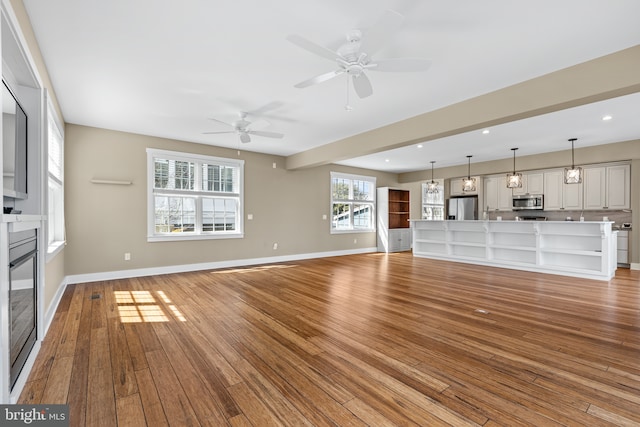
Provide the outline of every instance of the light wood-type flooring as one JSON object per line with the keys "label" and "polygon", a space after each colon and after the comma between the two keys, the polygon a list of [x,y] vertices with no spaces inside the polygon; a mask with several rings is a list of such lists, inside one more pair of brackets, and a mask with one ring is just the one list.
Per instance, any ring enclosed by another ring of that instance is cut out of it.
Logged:
{"label": "light wood-type flooring", "polygon": [[272,425],[363,426],[413,425],[492,426],[531,425],[640,426],[640,273],[620,268],[613,281],[603,282],[415,258],[409,253],[365,254],[250,267],[68,285],[19,403],[69,403],[71,426],[268,426]]}

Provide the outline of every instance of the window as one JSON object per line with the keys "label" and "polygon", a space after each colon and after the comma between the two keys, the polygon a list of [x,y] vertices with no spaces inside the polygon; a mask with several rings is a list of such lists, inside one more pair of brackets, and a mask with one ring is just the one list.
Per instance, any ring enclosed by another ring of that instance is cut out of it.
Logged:
{"label": "window", "polygon": [[422,219],[431,220],[444,220],[444,179],[436,179],[432,181],[437,183],[437,192],[429,192],[428,189],[427,183],[422,183]]}
{"label": "window", "polygon": [[47,254],[51,256],[63,247],[65,240],[64,217],[64,167],[63,169],[64,138],[53,108],[49,101],[47,107],[48,169],[48,201]]}
{"label": "window", "polygon": [[242,206],[243,176],[244,161],[152,149],[147,149],[148,165],[148,241],[229,238],[243,238]]}
{"label": "window", "polygon": [[375,231],[375,208],[376,178],[372,177],[344,174],[331,172],[331,192],[332,214],[331,233],[348,232],[352,232]]}

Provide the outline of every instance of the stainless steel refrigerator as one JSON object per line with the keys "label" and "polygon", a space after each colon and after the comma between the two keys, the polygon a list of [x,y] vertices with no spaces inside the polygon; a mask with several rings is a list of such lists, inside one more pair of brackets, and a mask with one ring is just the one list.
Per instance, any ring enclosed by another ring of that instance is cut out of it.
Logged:
{"label": "stainless steel refrigerator", "polygon": [[453,197],[448,200],[447,207],[447,220],[478,220],[478,196],[461,196],[459,197]]}

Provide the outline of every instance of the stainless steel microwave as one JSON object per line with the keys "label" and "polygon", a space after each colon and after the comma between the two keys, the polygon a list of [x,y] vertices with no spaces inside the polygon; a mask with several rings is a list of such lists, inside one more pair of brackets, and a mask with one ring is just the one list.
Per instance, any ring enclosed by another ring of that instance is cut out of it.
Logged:
{"label": "stainless steel microwave", "polygon": [[543,195],[535,194],[527,194],[523,195],[514,195],[512,198],[512,210],[543,210]]}

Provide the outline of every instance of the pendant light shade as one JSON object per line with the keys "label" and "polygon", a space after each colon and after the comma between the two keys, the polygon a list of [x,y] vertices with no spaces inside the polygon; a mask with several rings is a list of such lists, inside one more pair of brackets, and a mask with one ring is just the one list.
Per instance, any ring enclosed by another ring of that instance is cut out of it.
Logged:
{"label": "pendant light shade", "polygon": [[513,174],[507,174],[507,188],[522,188],[523,183],[522,180],[522,173],[516,173],[515,162],[515,155],[517,148],[510,148],[513,152]]}
{"label": "pendant light shade", "polygon": [[433,170],[435,161],[431,161],[431,182],[427,183],[427,192],[431,194],[435,194],[438,193],[438,183],[434,181]]}
{"label": "pendant light shade", "polygon": [[564,184],[578,184],[582,182],[582,167],[575,167],[574,160],[574,143],[578,138],[572,138],[568,140],[571,142],[572,165],[571,168],[564,168]]}
{"label": "pendant light shade", "polygon": [[476,179],[471,177],[470,174],[470,162],[472,155],[467,155],[468,161],[468,176],[462,180],[462,191],[465,192],[472,192],[476,191]]}

